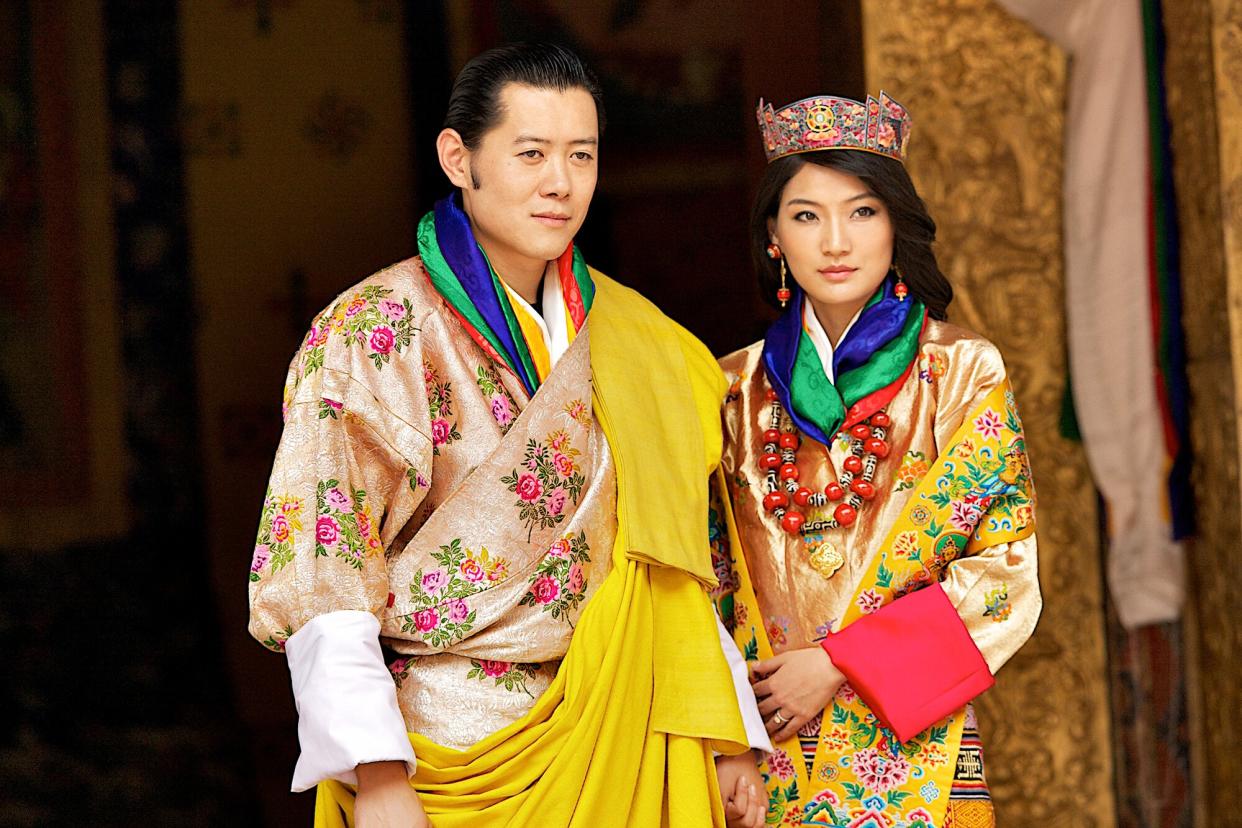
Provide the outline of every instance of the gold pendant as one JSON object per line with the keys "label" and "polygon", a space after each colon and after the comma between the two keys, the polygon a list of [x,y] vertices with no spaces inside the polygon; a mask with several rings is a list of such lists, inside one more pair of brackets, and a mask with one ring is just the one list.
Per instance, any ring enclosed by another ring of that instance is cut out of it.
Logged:
{"label": "gold pendant", "polygon": [[824,579],[830,579],[844,563],[844,558],[835,545],[828,541],[817,541],[819,542],[808,543],[810,564]]}

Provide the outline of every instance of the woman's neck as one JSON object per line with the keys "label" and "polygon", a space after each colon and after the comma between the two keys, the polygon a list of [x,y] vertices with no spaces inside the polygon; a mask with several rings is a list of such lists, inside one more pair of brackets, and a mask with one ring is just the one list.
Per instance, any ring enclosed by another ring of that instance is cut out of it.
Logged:
{"label": "woman's neck", "polygon": [[808,296],[813,311],[828,338],[831,345],[836,348],[840,340],[854,319],[865,304],[865,300],[856,303],[842,304],[834,304],[824,303]]}

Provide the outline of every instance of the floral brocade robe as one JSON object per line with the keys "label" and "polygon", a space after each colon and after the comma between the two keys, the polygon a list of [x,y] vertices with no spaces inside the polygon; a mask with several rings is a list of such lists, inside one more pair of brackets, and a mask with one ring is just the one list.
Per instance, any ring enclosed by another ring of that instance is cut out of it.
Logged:
{"label": "floral brocade robe", "polygon": [[588,323],[533,399],[473,341],[432,286],[417,259],[409,259],[360,283],[315,320],[290,368],[284,397],[285,428],[272,472],[251,572],[251,635],[279,652],[289,636],[318,615],[344,610],[370,611],[380,619],[381,639],[407,728],[447,747],[466,747],[525,715],[555,674],[584,605],[606,575],[616,532],[616,476],[605,437],[592,415]]}
{"label": "floral brocade robe", "polygon": [[[852,602],[865,614],[879,607],[879,597],[860,587],[889,531],[900,516],[917,485],[967,418],[1005,379],[1005,369],[997,349],[978,335],[946,323],[929,320],[920,338],[917,363],[885,410],[892,418],[889,455],[880,461],[874,479],[876,498],[861,505],[856,524],[822,533],[845,560],[827,579],[812,566],[804,539],[786,533],[763,505],[765,475],[757,463],[764,452],[762,433],[771,426],[768,382],[762,364],[762,342],[720,360],[731,386],[723,407],[725,446],[722,462],[738,534],[766,633],[774,652],[814,646],[839,626]],[[991,671],[995,673],[1031,635],[1041,610],[1034,535],[1011,543],[1000,543],[949,563],[941,584]],[[949,823],[991,825],[991,813],[972,709],[966,709],[967,737],[962,740],[952,791],[920,791],[927,801],[950,795]],[[797,454],[800,484],[819,492],[838,478],[849,449],[848,439],[838,433],[828,448],[805,435]],[[713,526],[713,553],[722,596],[738,587],[725,527]],[[870,791],[886,791],[905,779],[887,778],[898,770],[877,764],[875,779],[866,778],[862,760],[854,768]],[[788,769],[803,757],[770,757],[768,767]],[[822,725],[817,716],[803,731],[803,737],[818,734]],[[725,617],[729,628],[756,620]],[[809,508],[808,521],[821,517],[820,510]],[[831,517],[831,502],[821,516]],[[971,451],[969,440],[958,451]]]}

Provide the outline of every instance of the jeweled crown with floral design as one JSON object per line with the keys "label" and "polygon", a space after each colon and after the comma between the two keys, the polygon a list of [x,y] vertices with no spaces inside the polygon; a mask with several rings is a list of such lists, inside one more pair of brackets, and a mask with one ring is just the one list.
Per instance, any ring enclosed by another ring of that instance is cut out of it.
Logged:
{"label": "jeweled crown with floral design", "polygon": [[867,151],[891,157],[904,163],[912,123],[906,108],[881,91],[878,99],[869,95],[865,103],[846,98],[829,96],[812,97],[797,101],[777,110],[760,99],[756,114],[768,162],[792,154],[831,149],[849,149]]}

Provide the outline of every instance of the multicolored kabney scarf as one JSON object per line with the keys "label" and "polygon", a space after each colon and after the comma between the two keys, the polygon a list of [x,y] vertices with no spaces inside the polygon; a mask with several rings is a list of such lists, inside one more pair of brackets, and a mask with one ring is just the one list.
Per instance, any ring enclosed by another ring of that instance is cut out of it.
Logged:
{"label": "multicolored kabney scarf", "polygon": [[763,361],[770,384],[797,427],[808,436],[826,445],[838,430],[852,426],[884,407],[899,390],[916,361],[919,338],[926,320],[926,307],[913,296],[904,301],[895,297],[893,280],[886,279],[862,310],[859,317],[833,351],[834,382],[827,377],[813,343],[803,330],[802,313],[804,293],[795,283],[789,306],[764,336]]}
{"label": "multicolored kabney scarf", "polygon": [[[477,241],[456,194],[438,201],[433,209],[420,220],[417,233],[418,245],[423,264],[436,290],[444,297],[474,340],[496,361],[509,368],[522,383],[529,395],[533,395],[551,370],[553,360],[533,311],[498,277]],[[594,297],[595,287],[582,256],[572,243],[557,260],[557,273],[565,309],[566,331],[571,342],[585,323]]]}

